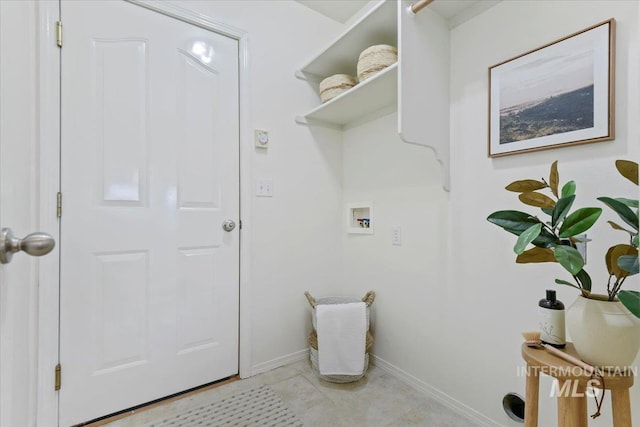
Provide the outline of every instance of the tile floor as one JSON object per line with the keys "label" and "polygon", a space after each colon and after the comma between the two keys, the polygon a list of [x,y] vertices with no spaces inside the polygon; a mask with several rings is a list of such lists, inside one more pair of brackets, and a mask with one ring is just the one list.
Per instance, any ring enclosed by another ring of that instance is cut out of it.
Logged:
{"label": "tile floor", "polygon": [[167,417],[235,394],[262,385],[269,385],[289,408],[308,427],[372,427],[383,426],[395,427],[416,426],[439,427],[477,427],[477,425],[420,392],[415,390],[375,366],[370,367],[365,377],[357,382],[345,384],[337,384],[320,380],[313,371],[308,361],[300,361],[244,380],[240,380],[209,390],[193,394],[181,399],[138,412],[127,417],[102,425],[110,427],[138,427]]}

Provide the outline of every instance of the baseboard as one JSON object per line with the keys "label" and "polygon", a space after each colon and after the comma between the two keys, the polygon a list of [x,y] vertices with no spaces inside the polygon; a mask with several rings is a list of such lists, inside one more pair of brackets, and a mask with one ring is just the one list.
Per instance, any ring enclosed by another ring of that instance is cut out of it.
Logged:
{"label": "baseboard", "polygon": [[445,393],[422,381],[383,359],[373,354],[372,360],[374,365],[410,386],[422,392],[445,406],[475,423],[483,427],[504,427],[502,425],[457,400]]}
{"label": "baseboard", "polygon": [[260,374],[277,368],[309,358],[309,348],[303,350],[273,359],[269,361],[257,364],[252,367],[251,376]]}

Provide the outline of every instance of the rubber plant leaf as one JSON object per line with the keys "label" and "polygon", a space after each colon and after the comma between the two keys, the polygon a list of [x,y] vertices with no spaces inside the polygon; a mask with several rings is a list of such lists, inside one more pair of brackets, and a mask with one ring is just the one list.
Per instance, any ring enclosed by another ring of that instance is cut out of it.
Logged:
{"label": "rubber plant leaf", "polygon": [[530,227],[520,234],[518,238],[514,247],[514,252],[519,255],[523,253],[527,246],[541,234],[542,224],[538,223]]}
{"label": "rubber plant leaf", "polygon": [[588,207],[586,208],[582,208],[577,210],[565,218],[560,228],[559,233],[559,238],[566,238],[583,233],[591,227],[598,219],[602,212],[601,208]]}
{"label": "rubber plant leaf", "polygon": [[639,260],[637,255],[624,255],[619,257],[617,261],[618,267],[632,275],[638,274],[640,271]]}
{"label": "rubber plant leaf", "polygon": [[600,197],[597,199],[604,203],[617,213],[621,219],[629,225],[633,227],[638,232],[638,215],[631,210],[627,205],[615,199],[608,197]]}
{"label": "rubber plant leaf", "polygon": [[616,198],[614,199],[626,205],[631,208],[636,208],[636,210],[639,206],[639,203],[637,199],[620,198]]}
{"label": "rubber plant leaf", "polygon": [[554,255],[553,250],[548,248],[534,247],[518,255],[516,259],[516,263],[534,263],[553,262],[557,262]]}
{"label": "rubber plant leaf", "polygon": [[573,181],[568,181],[562,188],[561,192],[561,196],[562,198],[570,196],[575,194],[576,186],[575,182]]}
{"label": "rubber plant leaf", "polygon": [[[507,210],[503,211],[497,211],[488,216],[487,220],[492,223],[501,227],[507,231],[515,235],[520,236],[520,234],[533,225],[540,223],[538,219],[525,212]],[[556,243],[556,237],[544,228],[541,233],[532,243],[536,246],[541,247],[549,247]]]}
{"label": "rubber plant leaf", "polygon": [[621,278],[629,275],[629,271],[620,267],[618,263],[618,258],[625,256],[635,256],[637,259],[638,251],[634,246],[624,244],[620,244],[609,248],[605,256],[605,260],[608,271],[610,275],[613,275],[618,278]]}
{"label": "rubber plant leaf", "polygon": [[580,253],[574,248],[570,246],[563,245],[555,246],[554,253],[555,257],[558,262],[568,271],[575,276],[581,271],[584,265],[584,261]]}
{"label": "rubber plant leaf", "polygon": [[525,204],[536,207],[551,209],[555,207],[556,202],[553,199],[541,193],[535,192],[529,192],[521,193],[519,196],[520,201]]}
{"label": "rubber plant leaf", "polygon": [[638,163],[630,161],[624,160],[617,160],[615,164],[620,174],[638,186],[639,181],[638,180]]}
{"label": "rubber plant leaf", "polygon": [[571,208],[575,199],[575,195],[571,195],[569,196],[560,198],[557,202],[551,214],[552,218],[552,227],[556,227],[556,225],[562,221],[566,216]]}
{"label": "rubber plant leaf", "polygon": [[590,293],[591,291],[592,285],[592,281],[590,277],[587,272],[583,269],[583,270],[579,271],[577,275],[575,276],[576,278],[580,283],[582,287],[583,291],[583,293]]}
{"label": "rubber plant leaf", "polygon": [[549,186],[553,194],[557,197],[558,197],[559,174],[558,172],[557,165],[558,161],[554,161],[551,166],[550,173],[549,182]]}
{"label": "rubber plant leaf", "polygon": [[544,182],[536,180],[519,180],[511,183],[505,187],[506,190],[520,193],[525,192],[529,192],[533,191],[547,187],[547,186]]}
{"label": "rubber plant leaf", "polygon": [[640,319],[640,292],[636,291],[628,290],[621,290],[618,294],[618,298],[625,307],[633,314]]}
{"label": "rubber plant leaf", "polygon": [[616,223],[612,221],[607,221],[613,229],[618,230],[625,231],[631,233],[633,233],[632,232],[624,228]]}
{"label": "rubber plant leaf", "polygon": [[557,284],[569,286],[577,289],[581,289],[576,285],[574,284],[567,281],[566,281],[559,279],[555,279],[555,283]]}
{"label": "rubber plant leaf", "polygon": [[523,231],[535,224],[540,222],[529,214],[524,212],[509,210],[497,211],[491,214],[487,218],[488,221],[503,228],[514,231]]}

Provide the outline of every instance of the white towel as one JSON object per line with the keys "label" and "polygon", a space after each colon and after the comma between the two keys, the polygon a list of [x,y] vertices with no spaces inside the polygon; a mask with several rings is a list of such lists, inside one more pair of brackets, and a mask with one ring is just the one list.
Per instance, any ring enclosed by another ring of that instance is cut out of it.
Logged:
{"label": "white towel", "polygon": [[316,309],[319,365],[320,375],[359,375],[363,373],[366,335],[366,306],[364,302],[336,304],[317,304]]}

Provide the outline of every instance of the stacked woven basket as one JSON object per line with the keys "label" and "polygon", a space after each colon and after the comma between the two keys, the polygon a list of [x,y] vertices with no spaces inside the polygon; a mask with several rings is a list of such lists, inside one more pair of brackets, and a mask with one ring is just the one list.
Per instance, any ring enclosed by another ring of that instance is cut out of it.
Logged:
{"label": "stacked woven basket", "polygon": [[[373,345],[374,341],[373,337],[369,329],[370,325],[370,308],[375,299],[375,292],[369,291],[363,298],[332,296],[315,299],[308,291],[304,293],[310,305],[313,309],[312,316],[312,322],[313,328],[308,338],[308,342],[310,347],[310,359],[314,370],[320,378],[330,382],[341,383],[353,382],[362,378],[365,374],[368,368],[369,360],[369,352]],[[357,302],[361,301],[366,304],[366,333],[364,369],[362,375],[323,375],[319,373],[318,350],[318,343],[316,315],[316,306],[320,304],[344,304]]]}
{"label": "stacked woven basket", "polygon": [[360,53],[357,65],[357,79],[353,76],[346,74],[336,74],[328,77],[321,81],[319,87],[319,93],[322,103],[326,102],[345,92],[391,65],[397,62],[398,56],[397,48],[389,45],[374,45],[364,50]]}

